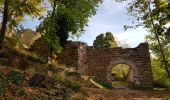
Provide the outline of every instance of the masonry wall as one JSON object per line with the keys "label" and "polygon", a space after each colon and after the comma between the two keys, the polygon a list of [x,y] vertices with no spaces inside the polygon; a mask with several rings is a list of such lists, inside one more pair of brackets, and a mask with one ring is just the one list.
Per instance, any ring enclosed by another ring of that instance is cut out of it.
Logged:
{"label": "masonry wall", "polygon": [[73,42],[69,41],[67,44],[67,48],[62,52],[64,53],[58,54],[56,60],[57,58],[58,63],[68,65],[66,66],[74,67],[78,68],[78,53],[79,43],[77,42]]}
{"label": "masonry wall", "polygon": [[111,70],[113,66],[114,66],[117,64],[126,64],[130,66],[132,68],[133,72],[134,76],[133,74],[134,79],[133,82],[141,87],[143,87],[147,88],[152,87],[152,76],[150,60],[149,53],[148,45],[147,43],[143,43],[138,46],[139,47],[133,48],[128,48],[124,49],[120,48],[113,48],[98,50],[92,48],[94,47],[88,47],[87,50],[87,59],[88,69],[87,71],[88,75],[96,76],[97,78],[101,80],[110,81]]}
{"label": "masonry wall", "polygon": [[43,38],[40,38],[36,40],[35,41],[30,47],[29,50],[30,51],[37,53],[37,54],[43,56],[41,57],[47,58],[49,54],[49,45],[45,42]]}
{"label": "masonry wall", "polygon": [[[100,80],[111,81],[111,68],[117,64],[125,64],[129,65],[133,72],[133,76],[132,80],[137,86],[145,88],[152,88],[152,80],[153,82],[152,75],[151,67],[150,56],[148,46],[148,44],[146,43],[141,43],[138,47],[134,48],[127,48],[123,49],[120,47],[116,48],[102,49],[98,50],[93,48],[94,47],[87,46],[87,44],[82,42],[77,42],[69,41],[67,45],[67,47],[62,54],[57,55],[57,58],[56,58],[58,62],[65,64],[72,67],[76,67],[80,73],[81,72],[83,74],[88,74],[86,75],[94,76]],[[40,48],[38,48],[37,52],[39,52],[38,54],[48,54],[43,50],[42,49],[42,53]],[[41,43],[37,42],[39,46],[39,44]]]}

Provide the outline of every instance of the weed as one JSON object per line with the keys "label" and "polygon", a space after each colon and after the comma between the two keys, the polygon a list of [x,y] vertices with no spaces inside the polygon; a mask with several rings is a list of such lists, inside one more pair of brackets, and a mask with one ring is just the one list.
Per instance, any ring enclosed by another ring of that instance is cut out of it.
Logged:
{"label": "weed", "polygon": [[16,90],[16,95],[22,96],[25,95],[25,91],[24,88],[21,87]]}
{"label": "weed", "polygon": [[18,71],[11,71],[8,76],[9,80],[11,80],[12,83],[17,84],[21,84],[24,80],[24,78],[22,74]]}

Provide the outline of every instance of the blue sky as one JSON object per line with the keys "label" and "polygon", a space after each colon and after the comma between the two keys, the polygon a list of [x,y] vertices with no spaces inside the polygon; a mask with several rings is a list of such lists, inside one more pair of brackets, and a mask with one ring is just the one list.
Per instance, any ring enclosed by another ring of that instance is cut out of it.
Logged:
{"label": "blue sky", "polygon": [[[145,41],[144,39],[146,34],[148,34],[148,33],[145,29],[141,28],[135,29],[130,29],[126,31],[124,31],[123,26],[126,25],[130,25],[131,23],[130,19],[132,19],[127,14],[126,8],[125,8],[127,5],[127,3],[117,3],[113,1],[115,0],[104,0],[104,2],[98,7],[97,14],[91,18],[90,19],[88,23],[88,27],[85,27],[86,32],[85,30],[84,35],[83,33],[79,39],[75,38],[72,40],[77,41],[82,41],[88,43],[88,45],[92,45],[94,40],[95,40],[96,36],[100,34],[101,33],[112,32],[114,37],[118,40],[116,41],[122,41],[128,44],[132,47],[134,47],[138,45],[140,43]],[[26,19],[23,23],[24,27],[35,29],[35,26],[38,26],[39,22],[40,23],[39,21],[35,19],[31,21],[26,18],[27,20]]]}

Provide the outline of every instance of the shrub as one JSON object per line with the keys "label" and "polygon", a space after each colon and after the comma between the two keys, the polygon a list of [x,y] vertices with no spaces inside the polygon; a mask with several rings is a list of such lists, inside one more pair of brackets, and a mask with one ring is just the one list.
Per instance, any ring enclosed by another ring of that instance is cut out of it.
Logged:
{"label": "shrub", "polygon": [[12,83],[17,84],[21,84],[24,80],[24,78],[22,74],[18,71],[11,71],[8,76],[9,80],[13,81],[12,82]]}
{"label": "shrub", "polygon": [[0,72],[0,82],[4,82],[5,81],[6,83],[7,79],[4,73]]}
{"label": "shrub", "polygon": [[22,96],[25,95],[25,91],[24,88],[18,88],[16,91],[16,95]]}
{"label": "shrub", "polygon": [[2,82],[0,82],[0,94],[3,94],[5,91],[5,84]]}
{"label": "shrub", "polygon": [[62,87],[63,97],[64,100],[70,100],[70,98],[72,91],[71,89],[64,87]]}
{"label": "shrub", "polygon": [[81,86],[80,82],[77,81],[73,79],[71,80],[66,78],[61,82],[65,84],[64,85],[68,88],[69,88],[74,91],[79,91],[81,87]]}
{"label": "shrub", "polygon": [[41,87],[46,87],[43,85],[43,81],[45,80],[45,75],[44,75],[37,73],[29,80],[29,84],[30,86]]}
{"label": "shrub", "polygon": [[153,83],[154,87],[159,88],[168,88],[167,84],[166,84],[165,80],[154,80]]}
{"label": "shrub", "polygon": [[0,94],[3,94],[5,92],[5,88],[7,83],[7,79],[5,75],[1,72],[0,73]]}
{"label": "shrub", "polygon": [[29,60],[33,61],[34,62],[42,64],[46,63],[45,59],[42,57],[38,56],[34,54],[32,56],[28,55],[27,56],[26,58]]}
{"label": "shrub", "polygon": [[10,38],[11,37],[5,37],[5,44],[8,46],[13,48],[16,47],[18,41],[18,37],[16,35]]}
{"label": "shrub", "polygon": [[55,79],[59,81],[64,84],[67,88],[69,88],[74,91],[78,91],[81,87],[80,79],[79,81],[75,79],[70,77],[70,78],[65,77],[65,74],[63,73],[59,73],[61,74],[57,73],[59,74],[55,75]]}

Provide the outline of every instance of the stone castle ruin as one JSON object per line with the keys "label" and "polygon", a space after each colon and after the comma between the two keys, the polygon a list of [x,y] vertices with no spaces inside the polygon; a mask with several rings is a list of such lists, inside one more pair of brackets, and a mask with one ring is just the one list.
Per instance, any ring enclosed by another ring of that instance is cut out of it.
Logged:
{"label": "stone castle ruin", "polygon": [[[140,87],[145,88],[151,88],[153,87],[152,80],[153,82],[152,75],[151,64],[150,60],[150,56],[149,52],[148,45],[147,43],[143,43],[139,44],[140,45],[135,48],[120,48],[122,47],[103,49],[95,49],[91,46],[87,46],[87,44],[82,42],[74,42],[72,41],[68,42],[66,50],[61,54],[57,56],[57,60],[70,66],[76,67],[80,73],[88,75],[93,76],[100,80],[108,81],[108,82],[112,81],[112,71],[111,73],[113,66],[114,66],[118,64],[124,64],[129,65],[131,73],[130,78],[131,76],[130,81]],[[41,49],[36,47],[36,43],[40,48],[42,44],[43,45],[41,41],[38,41],[41,39],[38,39],[31,48],[36,51],[40,54],[47,54],[43,49],[41,53]]]}

